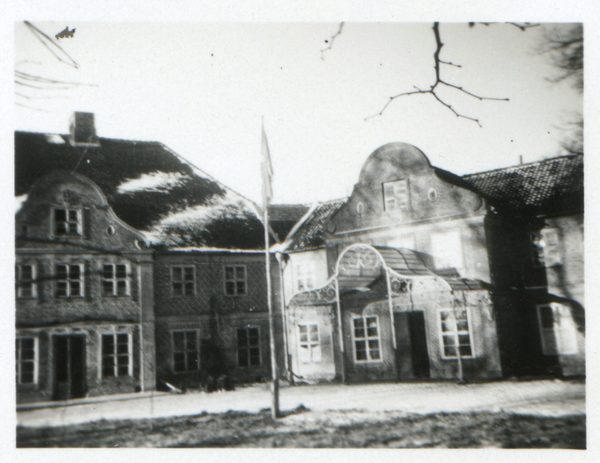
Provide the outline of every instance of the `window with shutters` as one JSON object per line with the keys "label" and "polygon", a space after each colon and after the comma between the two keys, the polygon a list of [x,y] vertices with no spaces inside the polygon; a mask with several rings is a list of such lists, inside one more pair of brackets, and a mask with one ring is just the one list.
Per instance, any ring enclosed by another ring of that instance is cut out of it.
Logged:
{"label": "window with shutters", "polygon": [[353,317],[353,338],[355,353],[355,362],[378,362],[382,361],[380,347],[380,339],[378,327],[378,320],[376,316],[368,316],[364,317]]}
{"label": "window with shutters", "polygon": [[444,309],[439,311],[441,355],[443,359],[450,359],[457,358],[457,348],[458,348],[462,359],[474,357],[472,343],[468,310],[464,308],[457,308],[455,309]]}
{"label": "window with shutters", "polygon": [[578,353],[576,334],[576,328],[571,313],[570,307],[552,302],[551,304],[539,305],[538,310],[539,323],[541,334],[543,353],[546,355],[570,355]]}
{"label": "window with shutters", "polygon": [[38,367],[37,362],[37,338],[31,337],[16,337],[16,384],[36,384]]}
{"label": "window with shutters", "polygon": [[237,329],[238,364],[239,367],[260,366],[260,340],[259,336],[260,332],[258,327],[245,327]]}
{"label": "window with shutters", "polygon": [[298,324],[299,354],[299,358],[302,363],[316,363],[321,362],[321,350],[318,326],[317,324]]}
{"label": "window with shutters", "polygon": [[197,330],[189,330],[185,331],[172,331],[173,345],[173,352],[174,372],[178,373],[183,372],[188,372],[197,371],[199,367],[200,351],[199,334]]}
{"label": "window with shutters", "polygon": [[225,294],[228,296],[243,296],[247,294],[246,266],[241,265],[237,265],[233,266],[225,266]]}
{"label": "window with shutters", "polygon": [[82,234],[82,212],[80,209],[54,208],[54,234],[57,236],[76,236]]}
{"label": "window with shutters", "polygon": [[34,264],[17,264],[15,268],[16,296],[20,299],[31,299],[37,297],[36,268]]}
{"label": "window with shutters", "polygon": [[118,333],[116,334],[102,334],[102,378],[108,378],[126,376],[131,376],[131,370],[132,366],[131,357],[130,338],[128,333]]}
{"label": "window with shutters", "polygon": [[116,296],[122,297],[130,295],[129,288],[129,281],[127,268],[127,264],[103,264],[103,296],[107,297]]}
{"label": "window with shutters", "polygon": [[83,264],[57,264],[55,273],[56,283],[56,297],[61,298],[69,298],[82,297],[84,296],[83,273]]}
{"label": "window with shutters", "polygon": [[384,207],[386,211],[405,210],[409,210],[409,195],[408,180],[403,179],[395,181],[383,183],[383,187]]}
{"label": "window with shutters", "polygon": [[171,275],[172,297],[194,297],[195,293],[195,268],[192,266],[175,266],[171,268]]}

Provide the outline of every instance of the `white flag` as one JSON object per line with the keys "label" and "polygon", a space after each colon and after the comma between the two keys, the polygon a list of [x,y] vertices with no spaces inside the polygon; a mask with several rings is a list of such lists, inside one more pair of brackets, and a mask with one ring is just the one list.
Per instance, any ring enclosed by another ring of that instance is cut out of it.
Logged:
{"label": "white flag", "polygon": [[267,207],[271,200],[273,195],[272,190],[272,180],[273,172],[267,140],[263,124],[262,131],[262,161],[261,165],[262,177],[262,184],[263,206]]}

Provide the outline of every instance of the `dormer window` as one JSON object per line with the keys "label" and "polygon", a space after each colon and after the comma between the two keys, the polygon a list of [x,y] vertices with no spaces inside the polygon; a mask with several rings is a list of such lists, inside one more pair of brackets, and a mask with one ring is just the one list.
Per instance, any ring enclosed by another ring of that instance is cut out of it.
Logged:
{"label": "dormer window", "polygon": [[383,183],[384,206],[386,211],[405,210],[409,210],[409,201],[408,180],[406,179]]}
{"label": "dormer window", "polygon": [[82,234],[81,217],[81,211],[78,209],[56,208],[54,211],[54,234],[57,236],[74,236]]}

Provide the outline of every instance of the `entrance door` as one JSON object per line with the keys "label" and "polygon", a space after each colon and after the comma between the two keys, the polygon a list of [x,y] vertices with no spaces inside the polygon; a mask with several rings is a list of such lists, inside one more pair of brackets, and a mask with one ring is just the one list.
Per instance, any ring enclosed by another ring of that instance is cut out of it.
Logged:
{"label": "entrance door", "polygon": [[408,312],[408,319],[411,342],[413,373],[416,378],[430,378],[430,369],[429,358],[427,348],[427,340],[425,326],[424,312],[420,311],[416,311],[414,312]]}
{"label": "entrance door", "polygon": [[85,397],[86,388],[85,337],[80,335],[62,335],[53,337],[54,369],[54,400],[62,400]]}

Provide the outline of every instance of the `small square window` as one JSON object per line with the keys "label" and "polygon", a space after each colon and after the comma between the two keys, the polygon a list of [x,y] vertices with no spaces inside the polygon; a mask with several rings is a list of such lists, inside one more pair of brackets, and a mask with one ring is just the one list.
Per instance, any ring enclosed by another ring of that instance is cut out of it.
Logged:
{"label": "small square window", "polygon": [[171,272],[171,277],[172,293],[173,297],[195,297],[195,269],[193,266],[181,267],[177,267],[172,267]]}
{"label": "small square window", "polygon": [[68,209],[56,208],[54,211],[54,234],[57,236],[68,236],[81,235],[82,233],[81,218],[81,211],[78,209]]}
{"label": "small square window", "polygon": [[307,262],[296,265],[296,290],[299,292],[313,289],[315,288],[314,275],[314,266],[312,262]]}
{"label": "small square window", "polygon": [[123,264],[103,264],[103,296],[107,297],[116,296],[122,297],[125,296],[129,296],[129,281],[127,273],[127,265]]}
{"label": "small square window", "polygon": [[408,180],[405,179],[383,183],[384,206],[386,211],[403,210],[409,210],[409,197]]}

